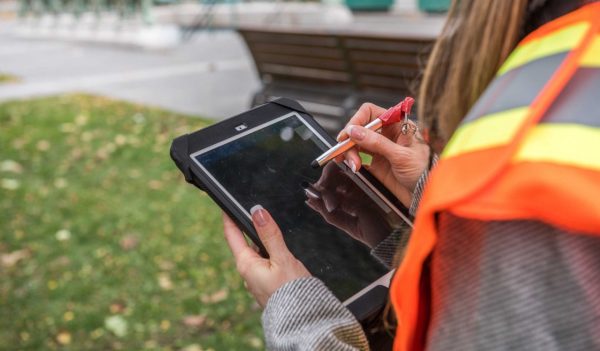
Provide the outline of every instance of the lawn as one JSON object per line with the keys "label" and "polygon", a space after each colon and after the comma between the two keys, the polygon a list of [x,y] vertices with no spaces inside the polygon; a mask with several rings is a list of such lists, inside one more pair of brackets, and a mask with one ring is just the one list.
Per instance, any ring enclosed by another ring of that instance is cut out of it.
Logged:
{"label": "lawn", "polygon": [[8,74],[7,74],[0,72],[0,84],[5,83],[11,83],[18,82],[19,80],[19,78],[15,76]]}
{"label": "lawn", "polygon": [[260,333],[260,311],[244,289],[222,235],[220,211],[207,196],[186,183],[170,159],[168,151],[172,137],[206,126],[206,121],[161,110],[85,95],[65,96],[3,103],[0,107],[0,350],[186,350],[244,350],[264,348]]}

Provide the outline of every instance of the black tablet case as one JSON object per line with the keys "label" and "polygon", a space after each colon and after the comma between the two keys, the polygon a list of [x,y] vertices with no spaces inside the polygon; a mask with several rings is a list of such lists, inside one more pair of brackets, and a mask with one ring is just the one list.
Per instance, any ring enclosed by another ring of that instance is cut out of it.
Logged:
{"label": "black tablet case", "polygon": [[[193,163],[189,156],[193,152],[199,149],[198,143],[194,143],[194,133],[181,136],[173,140],[170,151],[170,155],[174,162],[184,175],[186,181],[204,191],[206,190],[193,171]],[[294,111],[298,112],[313,119],[299,103],[293,100],[285,98],[279,98],[268,103],[256,107],[243,113],[251,118],[254,115],[268,115],[279,116]],[[231,119],[225,120],[219,123],[226,124],[234,118],[233,116]],[[216,143],[220,139],[218,135],[214,135]],[[232,122],[230,127],[235,127],[236,122]],[[204,135],[204,142],[209,142]]]}
{"label": "black tablet case", "polygon": [[[192,160],[189,155],[202,148],[195,135],[198,131],[193,133],[184,135],[173,140],[170,151],[170,156],[184,175],[185,180],[189,183],[208,193],[211,198],[228,214],[245,233],[257,236],[251,223],[246,220],[236,207],[231,205],[228,200],[217,188],[212,186],[204,174],[196,170],[197,166]],[[363,296],[348,305],[349,309],[361,323],[369,320],[382,309],[387,300],[388,288],[381,286],[376,286]],[[314,121],[311,115],[296,101],[285,98],[280,98],[242,113],[249,118],[260,115],[281,116],[294,111]],[[203,131],[202,145],[216,143],[223,139],[216,133],[206,133],[206,127]],[[224,128],[233,128],[239,123],[232,118],[218,123]],[[323,134],[328,138],[331,144],[335,144],[335,140],[325,133],[323,129],[319,128]],[[266,257],[266,250],[258,243],[261,253]]]}

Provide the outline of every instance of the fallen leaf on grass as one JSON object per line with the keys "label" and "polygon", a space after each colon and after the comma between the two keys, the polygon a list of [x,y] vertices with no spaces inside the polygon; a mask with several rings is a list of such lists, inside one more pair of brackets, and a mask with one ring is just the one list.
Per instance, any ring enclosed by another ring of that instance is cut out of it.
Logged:
{"label": "fallen leaf on grass", "polygon": [[104,334],[104,330],[100,328],[98,328],[94,330],[90,333],[91,338],[95,340],[102,336]]}
{"label": "fallen leaf on grass", "polygon": [[140,170],[136,169],[132,169],[128,171],[128,176],[131,178],[139,178],[142,174],[142,172]]}
{"label": "fallen leaf on grass", "polygon": [[77,129],[75,125],[71,123],[62,123],[59,128],[61,132],[68,133],[72,133],[76,131]]}
{"label": "fallen leaf on grass", "polygon": [[0,171],[6,172],[10,172],[19,174],[23,172],[23,168],[20,164],[15,161],[11,160],[4,160],[0,165]]}
{"label": "fallen leaf on grass", "polygon": [[84,114],[79,114],[75,119],[75,123],[80,126],[87,124],[88,118],[88,116]]}
{"label": "fallen leaf on grass", "polygon": [[116,145],[120,146],[124,145],[127,141],[127,137],[121,134],[117,134],[114,140]]}
{"label": "fallen leaf on grass", "polygon": [[231,326],[232,325],[230,321],[226,320],[221,323],[220,328],[221,331],[226,331],[230,330]]}
{"label": "fallen leaf on grass", "polygon": [[82,150],[78,148],[72,150],[70,156],[72,160],[72,161],[76,161],[82,158],[83,154],[84,154]]}
{"label": "fallen leaf on grass", "polygon": [[113,333],[119,337],[123,337],[127,334],[128,324],[126,320],[122,316],[118,315],[114,315],[106,318],[105,321],[105,328]]}
{"label": "fallen leaf on grass", "polygon": [[66,331],[63,331],[58,334],[57,333],[56,339],[59,344],[64,345],[69,345],[71,342],[72,338],[70,333]]}
{"label": "fallen leaf on grass", "polygon": [[148,182],[148,184],[149,188],[155,190],[159,190],[163,187],[163,183],[157,180],[152,180]]}
{"label": "fallen leaf on grass", "polygon": [[158,344],[156,340],[148,340],[144,342],[144,345],[145,349],[156,349],[158,346]]}
{"label": "fallen leaf on grass", "polygon": [[195,328],[201,328],[205,323],[207,319],[208,318],[204,315],[190,315],[183,318],[183,324],[188,327]]}
{"label": "fallen leaf on grass", "polygon": [[54,182],[54,186],[59,189],[62,189],[67,187],[68,183],[65,178],[57,178]]}
{"label": "fallen leaf on grass", "polygon": [[127,251],[135,249],[138,245],[139,244],[139,240],[137,236],[135,235],[129,234],[125,236],[120,240],[120,247]]}
{"label": "fallen leaf on grass", "polygon": [[73,320],[75,318],[75,314],[71,311],[68,311],[64,313],[63,316],[64,321],[68,321],[66,322]]}
{"label": "fallen leaf on grass", "polygon": [[47,282],[47,286],[49,290],[55,290],[58,286],[58,282],[54,280],[50,280]]}
{"label": "fallen leaf on grass", "polygon": [[109,309],[112,314],[120,314],[126,311],[126,304],[122,301],[114,301],[110,304]]}
{"label": "fallen leaf on grass", "polygon": [[60,229],[62,230],[57,231],[55,235],[56,239],[59,241],[66,241],[70,239],[71,237],[71,233],[69,230],[65,229]]}
{"label": "fallen leaf on grass", "polygon": [[23,249],[21,250],[13,251],[13,252],[6,254],[4,254],[0,255],[0,261],[4,267],[11,267],[13,266],[21,260],[26,259],[30,257],[30,253],[29,250]]}
{"label": "fallen leaf on grass", "polygon": [[134,122],[138,124],[141,124],[145,122],[146,120],[146,119],[143,114],[139,113],[136,113],[133,117]]}
{"label": "fallen leaf on grass", "polygon": [[6,189],[7,190],[15,190],[19,188],[20,184],[20,182],[16,179],[2,179],[0,184],[2,188]]}
{"label": "fallen leaf on grass", "polygon": [[59,268],[68,266],[71,262],[71,261],[68,257],[63,255],[55,259],[48,264],[50,268]]}
{"label": "fallen leaf on grass", "polygon": [[201,296],[201,300],[203,303],[212,304],[221,302],[227,299],[229,293],[227,289],[222,289],[210,294]]}
{"label": "fallen leaf on grass", "polygon": [[158,265],[160,269],[165,271],[169,271],[175,268],[175,264],[173,262],[166,260],[160,260],[158,263]]}
{"label": "fallen leaf on grass", "polygon": [[164,331],[165,331],[169,330],[171,325],[170,321],[166,320],[162,320],[160,324],[160,329]]}
{"label": "fallen leaf on grass", "polygon": [[264,348],[263,340],[255,336],[253,336],[248,340],[250,345],[254,348],[256,349],[260,349]]}
{"label": "fallen leaf on grass", "polygon": [[164,290],[170,290],[173,288],[173,284],[171,279],[168,274],[164,273],[160,273],[158,277],[158,283],[160,287]]}
{"label": "fallen leaf on grass", "polygon": [[37,149],[40,151],[47,151],[50,147],[51,145],[49,141],[45,140],[40,140],[36,145]]}
{"label": "fallen leaf on grass", "polygon": [[202,351],[204,350],[200,345],[196,344],[191,344],[181,349],[181,351]]}
{"label": "fallen leaf on grass", "polygon": [[15,139],[12,144],[13,147],[18,150],[23,148],[28,142],[28,140],[23,139],[19,138],[21,139]]}

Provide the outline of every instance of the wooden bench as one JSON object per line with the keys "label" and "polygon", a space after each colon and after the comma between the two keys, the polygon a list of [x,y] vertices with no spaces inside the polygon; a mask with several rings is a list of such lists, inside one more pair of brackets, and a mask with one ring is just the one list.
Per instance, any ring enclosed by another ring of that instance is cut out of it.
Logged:
{"label": "wooden bench", "polygon": [[415,94],[424,64],[430,52],[435,35],[404,35],[379,33],[361,34],[338,30],[277,29],[239,28],[239,32],[245,41],[255,63],[256,68],[262,83],[262,88],[253,96],[252,105],[264,103],[276,97],[283,96],[297,100],[310,112],[314,115],[325,128],[331,131],[339,130],[346,121],[363,102],[372,102],[386,107],[394,105],[405,96]]}

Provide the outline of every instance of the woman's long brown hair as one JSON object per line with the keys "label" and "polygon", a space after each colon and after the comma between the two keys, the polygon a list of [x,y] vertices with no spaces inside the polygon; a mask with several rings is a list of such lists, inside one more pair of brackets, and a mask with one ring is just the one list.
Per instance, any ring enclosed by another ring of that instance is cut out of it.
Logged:
{"label": "woman's long brown hair", "polygon": [[419,116],[421,124],[427,129],[430,140],[438,151],[447,140],[490,82],[504,61],[517,44],[521,36],[528,6],[531,0],[454,0],[448,14],[448,18],[440,36],[436,42],[427,63],[419,93]]}
{"label": "woman's long brown hair", "polygon": [[[440,36],[437,40],[428,61],[421,84],[419,94],[419,123],[426,128],[430,143],[439,151],[493,78],[501,65],[518,43],[522,33],[528,5],[531,0],[453,0],[446,23]],[[383,312],[384,327],[391,334],[396,322],[391,304],[388,304]],[[400,250],[395,257],[396,265],[401,261],[404,250]]]}

